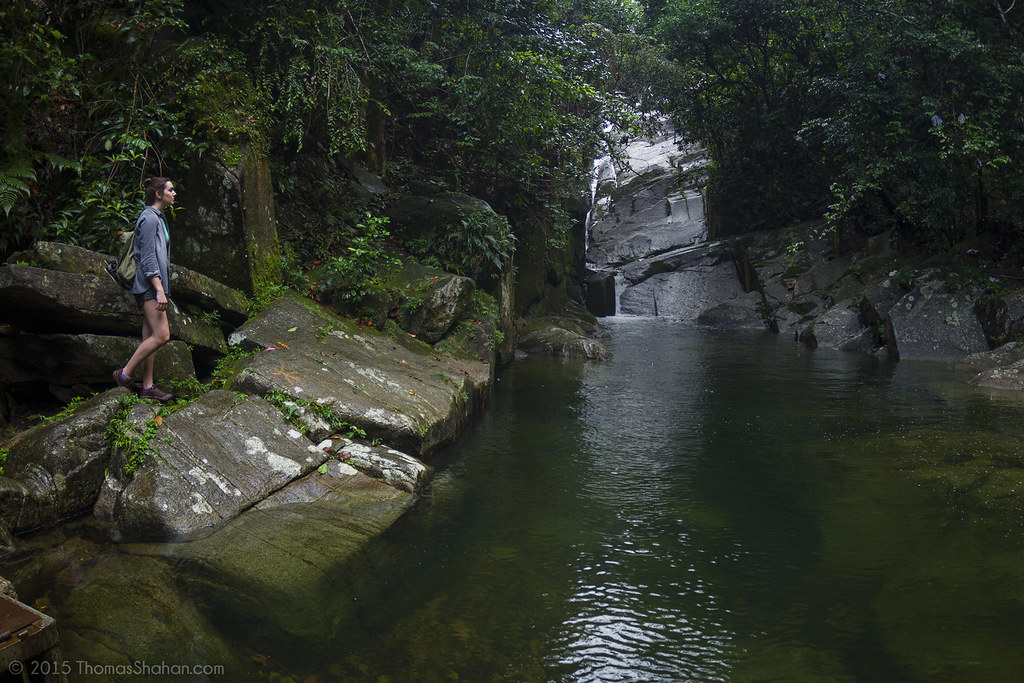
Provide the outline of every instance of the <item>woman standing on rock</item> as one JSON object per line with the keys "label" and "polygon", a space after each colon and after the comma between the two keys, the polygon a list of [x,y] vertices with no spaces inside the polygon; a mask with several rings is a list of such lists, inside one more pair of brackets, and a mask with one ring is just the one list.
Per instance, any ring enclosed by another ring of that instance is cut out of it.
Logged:
{"label": "woman standing on rock", "polygon": [[126,364],[113,372],[115,384],[134,391],[135,385],[132,375],[141,365],[143,383],[139,396],[161,402],[172,400],[173,396],[155,386],[153,374],[155,352],[169,341],[170,335],[167,313],[169,286],[169,233],[162,210],[175,202],[176,193],[172,181],[168,177],[148,178],[144,183],[146,205],[136,222],[135,237],[135,254],[139,264],[131,289],[143,313],[142,341]]}

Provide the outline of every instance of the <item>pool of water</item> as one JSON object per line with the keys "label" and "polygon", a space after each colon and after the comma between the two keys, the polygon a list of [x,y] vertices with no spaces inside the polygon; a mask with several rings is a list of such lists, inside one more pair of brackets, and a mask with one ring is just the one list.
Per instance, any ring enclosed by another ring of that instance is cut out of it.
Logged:
{"label": "pool of water", "polygon": [[256,662],[252,671],[277,680],[432,681],[1018,681],[1024,664],[1024,397],[970,386],[965,375],[936,363],[898,363],[857,355],[808,350],[767,334],[714,331],[662,319],[607,319],[615,360],[596,364],[530,356],[500,372],[490,408],[459,443],[435,460],[436,477],[418,505],[337,577],[339,595],[349,596],[331,637],[282,645],[264,624],[213,616],[234,647]]}
{"label": "pool of water", "polygon": [[354,598],[359,605],[342,641],[321,644],[301,657],[331,675],[364,680],[686,681],[1014,681],[1024,672],[1024,403],[1016,396],[969,387],[965,376],[938,364],[897,363],[856,355],[807,350],[770,335],[725,333],[658,319],[607,320],[614,361],[582,364],[532,356],[502,373],[491,408],[463,441],[440,459],[436,481],[420,505],[367,553]]}

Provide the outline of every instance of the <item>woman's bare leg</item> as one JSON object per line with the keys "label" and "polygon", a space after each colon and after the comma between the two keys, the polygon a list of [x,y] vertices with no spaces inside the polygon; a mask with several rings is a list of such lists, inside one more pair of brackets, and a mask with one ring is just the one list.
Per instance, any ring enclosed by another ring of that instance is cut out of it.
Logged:
{"label": "woman's bare leg", "polygon": [[155,352],[169,341],[170,337],[168,321],[166,311],[158,310],[158,305],[155,299],[150,299],[143,302],[143,312],[144,320],[142,330],[142,341],[124,367],[124,373],[131,377],[135,369],[141,365],[143,374],[142,379],[142,386],[146,387],[154,384],[153,369]]}

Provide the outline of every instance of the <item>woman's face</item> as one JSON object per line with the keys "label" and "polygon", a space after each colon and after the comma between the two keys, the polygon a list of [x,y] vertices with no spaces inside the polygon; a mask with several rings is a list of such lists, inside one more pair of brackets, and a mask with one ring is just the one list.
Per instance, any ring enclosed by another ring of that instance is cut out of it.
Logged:
{"label": "woman's face", "polygon": [[173,181],[168,181],[162,190],[158,193],[157,197],[167,206],[173,205],[176,195],[176,190],[173,185]]}

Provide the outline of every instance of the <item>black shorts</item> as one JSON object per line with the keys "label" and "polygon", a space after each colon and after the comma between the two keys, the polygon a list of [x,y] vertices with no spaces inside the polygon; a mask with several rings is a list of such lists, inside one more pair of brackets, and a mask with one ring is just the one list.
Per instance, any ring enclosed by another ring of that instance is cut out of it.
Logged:
{"label": "black shorts", "polygon": [[155,300],[156,298],[156,290],[151,287],[151,288],[142,293],[134,294],[137,304],[141,310],[145,301],[150,299]]}

